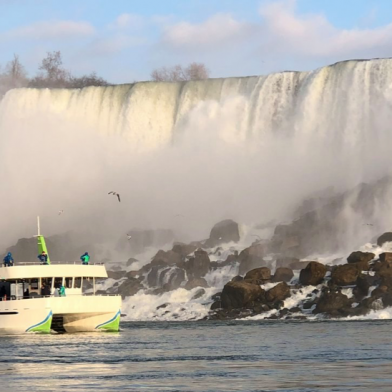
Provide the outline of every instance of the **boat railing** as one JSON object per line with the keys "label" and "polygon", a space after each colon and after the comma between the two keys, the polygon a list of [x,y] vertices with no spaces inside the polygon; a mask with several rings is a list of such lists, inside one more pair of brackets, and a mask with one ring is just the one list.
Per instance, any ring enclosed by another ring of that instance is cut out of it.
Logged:
{"label": "boat railing", "polygon": [[[65,265],[63,264],[70,265],[82,265],[81,261],[51,261],[50,264],[43,264],[42,262],[38,262],[34,261],[32,262],[17,262],[13,264],[15,265],[8,267],[7,267],[3,265],[2,264],[3,268],[11,268],[14,266],[18,266],[23,265],[23,266],[30,265]],[[104,263],[102,262],[88,262],[90,263],[86,265],[104,265]]]}

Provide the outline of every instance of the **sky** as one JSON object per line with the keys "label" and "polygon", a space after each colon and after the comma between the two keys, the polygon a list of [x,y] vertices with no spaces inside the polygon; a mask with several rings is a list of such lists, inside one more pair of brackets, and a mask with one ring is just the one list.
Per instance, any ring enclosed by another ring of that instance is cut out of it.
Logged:
{"label": "sky", "polygon": [[392,2],[388,0],[229,0],[136,0],[0,0],[0,66],[4,66],[17,53],[30,76],[35,75],[40,62],[48,51],[61,50],[65,68],[77,75],[95,72],[112,83],[125,83],[148,80],[153,69],[179,64],[186,65],[192,62],[202,62],[208,67],[211,77],[248,76],[288,70],[310,70],[339,61],[356,58],[392,57]]}

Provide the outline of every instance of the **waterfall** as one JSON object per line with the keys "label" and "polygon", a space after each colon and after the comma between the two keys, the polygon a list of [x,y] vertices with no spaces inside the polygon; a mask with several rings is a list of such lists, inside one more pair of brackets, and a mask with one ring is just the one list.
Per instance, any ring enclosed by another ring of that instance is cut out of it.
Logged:
{"label": "waterfall", "polygon": [[[89,87],[81,89],[17,89],[8,92],[1,103],[0,117],[15,116],[27,120],[32,116],[40,113],[56,116],[63,122],[82,124],[107,135],[114,134],[121,135],[135,146],[152,149],[172,143],[178,133],[187,122],[192,111],[205,104],[227,105],[228,110],[240,114],[232,125],[233,136],[242,140],[252,140],[278,132],[288,132],[306,135],[313,133],[353,144],[360,138],[364,141],[375,136],[373,132],[391,120],[390,107],[392,100],[392,60],[381,59],[366,61],[347,61],[310,72],[284,72],[263,76],[218,79],[173,83],[144,82],[104,87]],[[228,115],[215,108],[209,111],[209,118]],[[227,101],[236,97],[242,97],[228,104]]]}

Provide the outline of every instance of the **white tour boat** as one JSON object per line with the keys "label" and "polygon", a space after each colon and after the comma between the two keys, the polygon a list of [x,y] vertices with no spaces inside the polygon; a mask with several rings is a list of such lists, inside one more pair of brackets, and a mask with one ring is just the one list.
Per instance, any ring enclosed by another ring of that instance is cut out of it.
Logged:
{"label": "white tour boat", "polygon": [[[14,266],[0,268],[0,334],[18,334],[26,332],[39,332],[48,333],[52,330],[62,332],[118,331],[121,314],[121,296],[115,295],[96,295],[95,290],[96,279],[108,278],[106,267],[102,264],[95,264],[83,265],[79,263],[60,263],[51,262],[47,250],[44,237],[39,233],[39,219],[38,221],[38,251],[40,255],[44,250],[48,255],[48,264],[44,265],[37,263],[20,263],[16,262]],[[62,284],[65,289],[65,296],[59,296],[57,288]],[[88,293],[83,292],[87,285],[90,289]]]}

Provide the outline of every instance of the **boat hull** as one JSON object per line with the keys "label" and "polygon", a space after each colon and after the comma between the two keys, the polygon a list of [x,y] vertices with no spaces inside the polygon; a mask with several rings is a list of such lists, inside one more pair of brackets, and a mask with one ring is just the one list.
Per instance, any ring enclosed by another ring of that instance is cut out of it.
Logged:
{"label": "boat hull", "polygon": [[121,296],[91,296],[74,295],[66,297],[56,297],[36,298],[6,301],[0,301],[0,334],[19,334],[29,332],[35,332],[48,333],[53,329],[59,332],[95,332],[102,331],[115,332],[119,330],[119,326],[121,313]]}

